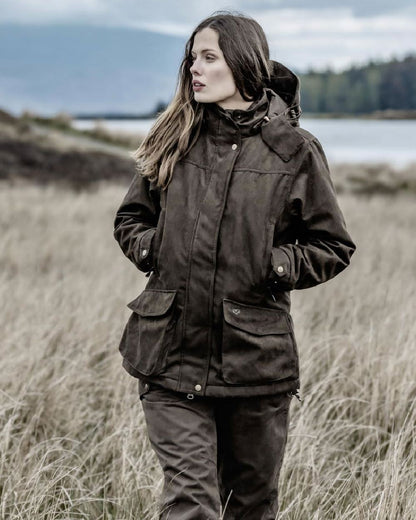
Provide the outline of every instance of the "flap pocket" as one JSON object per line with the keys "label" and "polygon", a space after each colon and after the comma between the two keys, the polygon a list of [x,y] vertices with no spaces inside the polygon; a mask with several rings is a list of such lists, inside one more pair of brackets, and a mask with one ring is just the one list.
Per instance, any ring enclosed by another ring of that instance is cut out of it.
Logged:
{"label": "flap pocket", "polygon": [[267,382],[296,379],[298,375],[298,358],[296,345],[288,314],[282,310],[245,304],[228,299],[223,299],[223,306],[222,357],[222,377],[225,382],[231,384],[263,384]]}
{"label": "flap pocket", "polygon": [[137,298],[126,305],[133,311],[125,327],[119,348],[120,352],[134,370],[144,375],[156,375],[164,370],[167,360],[168,352],[174,333],[178,317],[177,310],[173,305],[177,290],[167,290],[145,289]]}
{"label": "flap pocket", "polygon": [[177,291],[175,290],[166,290],[146,289],[136,298],[127,304],[130,309],[141,316],[161,316],[167,313],[174,301]]}
{"label": "flap pocket", "polygon": [[236,302],[229,299],[223,299],[223,308],[224,318],[227,323],[233,326],[251,333],[255,335],[286,334],[291,331],[287,315],[287,313],[278,309],[273,309],[249,305]]}

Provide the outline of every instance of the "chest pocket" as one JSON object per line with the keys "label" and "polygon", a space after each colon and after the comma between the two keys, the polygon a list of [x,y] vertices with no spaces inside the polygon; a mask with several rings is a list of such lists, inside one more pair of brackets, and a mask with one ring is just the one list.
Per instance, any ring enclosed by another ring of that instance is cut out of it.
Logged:
{"label": "chest pocket", "polygon": [[283,310],[248,305],[228,299],[223,299],[222,359],[222,376],[225,382],[232,384],[251,384],[298,378],[298,354],[294,336],[288,314]]}

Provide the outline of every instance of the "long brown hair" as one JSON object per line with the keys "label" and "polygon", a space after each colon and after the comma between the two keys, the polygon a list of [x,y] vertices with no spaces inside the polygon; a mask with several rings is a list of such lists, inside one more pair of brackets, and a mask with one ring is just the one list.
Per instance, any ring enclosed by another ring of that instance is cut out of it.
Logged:
{"label": "long brown hair", "polygon": [[192,57],[191,53],[196,33],[208,27],[218,32],[218,41],[226,62],[231,69],[236,86],[245,101],[255,100],[261,96],[263,87],[270,78],[269,55],[269,47],[263,29],[253,18],[235,11],[222,10],[201,21],[193,32],[186,44],[183,59],[179,69],[176,91],[172,100],[165,110],[159,115],[149,132],[133,155],[140,173],[161,188],[165,189],[170,181],[176,163],[191,149],[198,137],[203,117],[204,103],[195,102],[192,86],[192,75],[189,70],[192,65]]}

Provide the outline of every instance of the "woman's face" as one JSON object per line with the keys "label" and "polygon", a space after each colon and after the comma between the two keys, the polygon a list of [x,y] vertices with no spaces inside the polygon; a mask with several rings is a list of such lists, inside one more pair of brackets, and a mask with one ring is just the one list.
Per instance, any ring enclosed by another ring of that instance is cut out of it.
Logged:
{"label": "woman's face", "polygon": [[252,102],[243,100],[235,84],[232,72],[226,62],[218,43],[218,33],[214,30],[210,28],[205,28],[195,34],[193,46],[191,50],[193,63],[190,69],[192,76],[192,81],[200,81],[204,86],[200,88],[193,86],[194,95],[195,101],[203,103],[216,103],[222,107],[231,109],[248,107]]}

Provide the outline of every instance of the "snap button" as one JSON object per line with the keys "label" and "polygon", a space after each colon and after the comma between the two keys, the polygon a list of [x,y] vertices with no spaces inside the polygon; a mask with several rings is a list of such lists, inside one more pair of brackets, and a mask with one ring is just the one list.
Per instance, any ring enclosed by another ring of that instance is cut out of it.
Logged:
{"label": "snap button", "polygon": [[240,313],[240,309],[238,308],[233,308],[232,311],[234,314],[238,314]]}
{"label": "snap button", "polygon": [[148,250],[147,249],[143,249],[142,254],[142,256],[146,256],[148,252]]}
{"label": "snap button", "polygon": [[200,384],[196,384],[194,388],[195,388],[196,391],[200,391],[202,387],[201,386]]}
{"label": "snap button", "polygon": [[278,266],[277,270],[280,274],[281,273],[284,271],[284,267],[280,265],[281,266]]}
{"label": "snap button", "polygon": [[237,144],[233,144],[232,147],[233,150],[236,150],[237,148]]}

